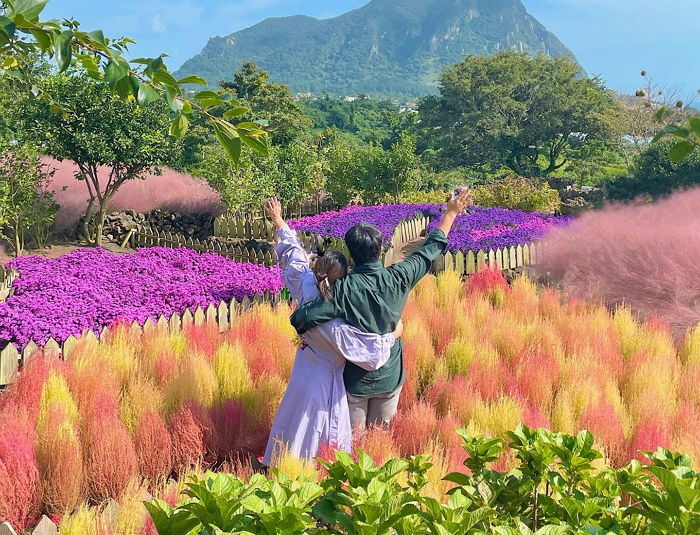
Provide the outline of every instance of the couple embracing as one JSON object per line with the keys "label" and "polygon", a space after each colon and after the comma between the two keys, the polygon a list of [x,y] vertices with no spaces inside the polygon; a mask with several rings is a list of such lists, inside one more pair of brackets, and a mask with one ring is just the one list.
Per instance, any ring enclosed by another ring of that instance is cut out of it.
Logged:
{"label": "couple embracing", "polygon": [[329,251],[318,257],[312,266],[294,231],[284,221],[279,200],[269,199],[264,208],[276,228],[276,248],[285,283],[297,307],[290,320],[304,342],[297,352],[288,386],[275,418],[263,461],[264,466],[271,466],[285,451],[299,458],[315,459],[323,445],[350,452],[352,447],[352,433],[370,426],[389,424],[396,413],[404,378],[401,315],[410,290],[429,272],[433,261],[445,251],[448,235],[455,220],[471,204],[471,193],[463,189],[450,199],[437,228],[429,234],[426,241],[406,259],[386,268],[379,262],[383,244],[380,230],[364,222],[351,228],[345,235],[345,242],[354,262],[352,273],[348,275],[348,261],[341,252]]}

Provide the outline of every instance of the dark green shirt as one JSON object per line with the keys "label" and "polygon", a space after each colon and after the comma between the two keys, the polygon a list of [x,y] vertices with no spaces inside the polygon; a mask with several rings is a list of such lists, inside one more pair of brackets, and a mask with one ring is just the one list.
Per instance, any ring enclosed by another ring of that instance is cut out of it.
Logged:
{"label": "dark green shirt", "polygon": [[[295,312],[290,319],[299,335],[322,323],[338,318],[366,332],[381,334],[391,333],[396,327],[410,291],[429,271],[433,261],[444,252],[447,242],[445,234],[438,229],[430,233],[425,243],[405,260],[386,268],[380,262],[356,265],[350,275],[334,283],[333,300],[329,301],[320,298],[305,305]],[[359,396],[374,395],[393,392],[404,384],[404,374],[402,344],[399,339],[391,349],[391,356],[385,365],[378,370],[368,372],[349,362],[345,366],[344,379],[348,393]]]}

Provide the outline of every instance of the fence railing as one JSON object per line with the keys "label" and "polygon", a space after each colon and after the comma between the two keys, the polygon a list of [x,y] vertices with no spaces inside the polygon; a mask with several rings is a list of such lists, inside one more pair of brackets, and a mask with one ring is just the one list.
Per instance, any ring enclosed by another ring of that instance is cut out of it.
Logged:
{"label": "fence railing", "polygon": [[17,276],[17,274],[14,270],[6,269],[0,265],[0,302],[3,302],[9,295],[12,283]]}
{"label": "fence railing", "polygon": [[[146,332],[156,328],[166,329],[170,332],[178,332],[192,325],[216,325],[221,333],[226,331],[233,323],[238,316],[255,305],[263,303],[268,303],[274,306],[280,302],[282,298],[279,294],[266,294],[241,300],[223,301],[204,308],[199,307],[193,311],[187,310],[180,314],[175,314],[168,316],[161,315],[155,320],[148,318],[144,324],[133,322],[130,329]],[[52,355],[59,356],[65,360],[70,356],[76,345],[81,339],[90,338],[103,340],[111,332],[106,326],[101,332],[85,331],[78,337],[70,336],[64,341],[58,342],[51,338],[42,346],[32,341],[20,348],[12,344],[7,345],[0,353],[0,387],[10,384],[27,359],[41,349],[45,355]]]}
{"label": "fence railing", "polygon": [[130,243],[132,248],[157,246],[170,248],[187,247],[200,252],[207,252],[211,251],[240,262],[246,262],[269,265],[274,265],[277,261],[274,250],[264,251],[247,247],[224,243],[216,239],[209,239],[201,240],[175,233],[153,230],[142,226],[131,234]]}
{"label": "fence railing", "polygon": [[[253,239],[270,241],[274,240],[274,231],[272,223],[260,212],[252,213],[225,213],[214,219],[214,236],[229,239]],[[341,208],[337,204],[330,202],[325,202],[319,205],[286,208],[284,216],[287,219],[307,216]]]}

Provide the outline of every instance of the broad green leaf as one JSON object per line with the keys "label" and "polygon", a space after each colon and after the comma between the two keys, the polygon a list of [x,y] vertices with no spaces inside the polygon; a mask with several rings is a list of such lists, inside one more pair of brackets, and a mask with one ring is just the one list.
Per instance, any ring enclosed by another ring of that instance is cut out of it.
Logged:
{"label": "broad green leaf", "polygon": [[465,486],[471,484],[471,478],[465,474],[458,472],[453,473],[449,474],[442,479],[446,481],[454,483],[461,486]]}
{"label": "broad green leaf", "polygon": [[72,54],[72,46],[73,32],[69,30],[63,32],[56,37],[54,43],[56,63],[60,72],[65,71],[70,65]]}
{"label": "broad green leaf", "polygon": [[141,82],[139,87],[137,100],[140,106],[145,106],[156,100],[160,98],[159,92],[147,83]]}
{"label": "broad green leaf", "polygon": [[227,118],[237,117],[245,114],[249,112],[249,108],[243,107],[237,107],[228,110],[224,113],[224,117]]}
{"label": "broad green leaf", "polygon": [[48,2],[48,0],[16,0],[14,4],[14,12],[23,15],[28,21],[36,21]]}
{"label": "broad green leaf", "polygon": [[700,138],[700,118],[698,117],[691,117],[689,120],[689,124],[691,129],[695,135],[696,137]]}
{"label": "broad green leaf", "polygon": [[94,31],[88,32],[88,36],[94,41],[100,44],[105,44],[105,39],[104,34],[102,30],[96,30]]}
{"label": "broad green leaf", "polygon": [[14,37],[16,29],[15,23],[10,19],[4,16],[0,15],[0,27],[5,34],[10,38]]}
{"label": "broad green leaf", "polygon": [[203,78],[198,76],[192,75],[193,76],[188,76],[184,78],[178,80],[176,81],[180,84],[187,84],[191,83],[196,84],[207,86],[208,82]]}
{"label": "broad green leaf", "polygon": [[170,86],[165,86],[166,100],[169,106],[172,111],[178,113],[182,111],[184,107],[184,101],[177,97],[177,90]]}
{"label": "broad green leaf", "polygon": [[42,52],[47,52],[50,48],[51,44],[51,40],[47,32],[40,30],[30,30],[30,32],[36,41],[40,48]]}
{"label": "broad green leaf", "polygon": [[197,92],[199,93],[195,94],[194,98],[198,100],[209,99],[214,99],[219,98],[219,96],[216,92],[208,90],[204,90],[206,91]]}
{"label": "broad green leaf", "polygon": [[168,71],[164,69],[159,69],[153,76],[153,81],[163,84],[167,86],[171,86],[179,91],[179,84],[175,79]]}
{"label": "broad green leaf", "polygon": [[112,87],[114,87],[116,83],[123,79],[128,74],[129,66],[127,62],[121,58],[110,62],[105,70],[105,75],[104,80]]}
{"label": "broad green leaf", "polygon": [[683,140],[675,144],[670,150],[668,154],[669,159],[673,162],[679,162],[683,160],[693,153],[696,147],[694,144],[687,140]]}
{"label": "broad green leaf", "polygon": [[214,123],[215,130],[217,138],[235,164],[236,166],[240,161],[240,157],[242,145],[240,137],[233,127],[224,121],[216,120]]}
{"label": "broad green leaf", "polygon": [[210,98],[206,99],[201,99],[199,104],[203,107],[207,108],[215,106],[220,105],[226,104],[227,103],[223,100],[219,98]]}
{"label": "broad green leaf", "polygon": [[700,490],[689,487],[689,486],[678,483],[676,485],[676,489],[682,500],[685,507],[691,511],[698,512],[698,506],[700,502]]}

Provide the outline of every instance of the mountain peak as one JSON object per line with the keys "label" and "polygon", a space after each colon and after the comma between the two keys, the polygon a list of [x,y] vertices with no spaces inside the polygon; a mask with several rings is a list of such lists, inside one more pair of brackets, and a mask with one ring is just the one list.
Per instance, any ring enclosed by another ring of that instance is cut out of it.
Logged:
{"label": "mountain peak", "polygon": [[502,50],[514,50],[553,55],[573,55],[565,46],[527,11],[520,0],[373,0],[364,6],[331,19],[321,20],[302,15],[267,19],[251,27],[224,37],[210,40],[200,54],[185,62],[177,75],[196,74],[207,77],[212,83],[232,78],[234,72],[246,61],[254,61],[269,72],[275,81],[286,83],[296,92],[347,94],[365,93],[392,96],[416,96],[435,91],[440,71],[444,66],[460,60],[467,54],[486,55]]}

